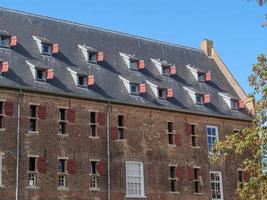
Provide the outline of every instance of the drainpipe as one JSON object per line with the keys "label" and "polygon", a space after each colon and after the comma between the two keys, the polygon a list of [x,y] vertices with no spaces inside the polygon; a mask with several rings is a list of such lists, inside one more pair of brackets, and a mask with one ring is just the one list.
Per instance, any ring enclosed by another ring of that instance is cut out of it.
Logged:
{"label": "drainpipe", "polygon": [[20,108],[21,110],[20,105],[20,99],[22,95],[22,90],[20,89],[19,95],[17,99],[17,124],[16,141],[16,200],[19,200],[19,162],[20,160],[19,161],[20,155],[20,115],[21,117]]}
{"label": "drainpipe", "polygon": [[108,195],[107,193],[108,198],[106,199],[110,200],[111,198],[111,190],[110,192],[111,184],[110,167],[110,116],[111,108],[110,101],[108,101],[107,114],[106,119],[107,123],[106,127],[107,125],[107,132],[106,130],[107,136],[106,135],[107,143],[107,172],[108,178],[107,176],[108,189],[107,187],[108,191]]}

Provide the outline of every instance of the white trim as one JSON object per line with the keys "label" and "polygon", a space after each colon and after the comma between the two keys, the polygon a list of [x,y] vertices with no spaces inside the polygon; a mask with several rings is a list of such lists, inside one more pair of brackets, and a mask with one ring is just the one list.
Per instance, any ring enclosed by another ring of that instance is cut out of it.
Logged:
{"label": "white trim", "polygon": [[[144,167],[143,162],[129,161],[125,161],[126,178],[126,198],[146,198],[144,188]],[[136,164],[140,165],[141,173],[141,195],[134,195],[128,194],[128,182],[127,169],[127,165],[129,165],[130,164]]]}
{"label": "white trim", "polygon": [[214,141],[219,140],[219,137],[218,126],[206,125],[206,130],[207,144],[208,151],[209,155],[213,155],[212,154],[211,150],[210,152],[209,149],[208,134],[208,130],[207,132],[208,128],[214,128],[216,131],[216,135],[215,136],[216,140]]}
{"label": "white trim", "polygon": [[146,79],[146,84],[147,82],[148,86],[149,84],[153,92],[157,99],[158,97],[158,86],[155,84],[147,80]]}
{"label": "white trim", "polygon": [[[224,200],[223,190],[223,186],[222,173],[221,171],[210,171],[209,175],[210,173],[210,186],[212,182],[211,181],[211,175],[212,173],[215,174],[219,175],[219,180],[220,188],[221,198],[212,198],[212,197],[211,195],[212,200]],[[210,187],[211,189],[211,186]]]}

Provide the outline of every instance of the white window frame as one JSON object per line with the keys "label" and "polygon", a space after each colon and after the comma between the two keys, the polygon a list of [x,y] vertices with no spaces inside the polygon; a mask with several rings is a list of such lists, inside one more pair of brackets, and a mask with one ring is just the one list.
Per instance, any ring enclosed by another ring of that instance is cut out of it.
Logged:
{"label": "white window frame", "polygon": [[[224,199],[223,192],[223,188],[222,173],[219,171],[210,171],[210,181],[211,195],[211,199],[214,200],[222,200]],[[219,189],[221,194],[221,198],[212,198],[212,191],[211,184],[214,183],[218,183],[220,184],[219,188],[220,187]],[[219,182],[217,181],[212,181],[211,178],[211,174],[217,174],[219,177]]]}
{"label": "white window frame", "polygon": [[[195,94],[196,101],[196,105],[197,104],[203,105],[204,103],[204,95],[202,94]],[[200,99],[200,101],[198,101],[198,96]]]}
{"label": "white window frame", "polygon": [[[0,35],[0,47],[10,47],[10,37],[8,36]],[[7,41],[7,44],[3,44],[2,41]],[[2,39],[3,38],[5,39]]]}
{"label": "white window frame", "polygon": [[[45,69],[35,68],[35,74],[36,72],[35,78],[36,76],[36,81],[46,81],[46,70]],[[38,78],[38,72],[39,70],[42,74],[42,78]]]}
{"label": "white window frame", "polygon": [[[127,161],[125,162],[126,176],[126,198],[147,198],[145,197],[144,184],[144,173],[143,162]],[[132,164],[136,164],[140,165],[141,173],[141,177],[140,175],[141,181],[141,192],[140,190],[141,194],[139,195],[129,194],[128,190],[129,190],[128,186],[129,180],[129,175],[127,175],[128,166]]]}
{"label": "white window frame", "polygon": [[4,153],[0,152],[0,187],[4,186],[3,185],[3,161]]}
{"label": "white window frame", "polygon": [[[96,63],[97,61],[97,52],[87,51],[87,61],[89,62]],[[93,58],[90,60],[89,58],[91,57],[89,56],[90,54],[94,55],[90,58]]]}
{"label": "white window frame", "polygon": [[[90,174],[89,172],[90,180],[90,190],[93,191],[100,191],[99,184],[99,178],[100,176],[98,170],[98,165],[100,161],[101,160],[95,159],[90,159]],[[96,162],[96,173],[92,173],[92,162]]]}
{"label": "white window frame", "polygon": [[[52,45],[51,44],[43,43],[42,42],[41,47],[42,54],[47,55],[52,55]],[[48,47],[48,51],[46,52],[44,51],[44,47],[47,46]]]}
{"label": "white window frame", "polygon": [[[66,157],[58,157],[58,189],[66,189],[67,187],[67,174],[68,176],[67,170],[67,166],[68,158]],[[64,172],[60,172],[59,167],[59,162],[60,160],[64,160],[65,161],[64,166],[65,164],[64,168]],[[60,185],[59,182],[61,181],[59,181],[62,176],[63,180],[62,178],[63,182],[63,185]]]}
{"label": "white window frame", "polygon": [[[28,165],[28,188],[37,188],[38,186],[37,187],[38,183],[38,179],[37,181],[38,177],[37,178],[38,174],[37,164],[39,156],[37,155],[28,155],[28,162],[30,158],[34,158],[35,160],[35,171],[30,171],[29,168],[29,162]],[[30,185],[30,175],[32,176],[34,180],[33,181],[33,185]]]}
{"label": "white window frame", "polygon": [[[77,75],[77,86],[80,87],[87,87],[87,83],[86,76],[81,75]],[[80,84],[80,83],[79,79],[82,78],[83,80],[83,84]]]}
{"label": "white window frame", "polygon": [[238,100],[231,99],[230,101],[231,103],[231,109],[234,110],[238,110],[239,104]]}
{"label": "white window frame", "polygon": [[[135,83],[130,83],[130,93],[133,95],[138,95],[139,93],[139,85]],[[136,89],[136,91],[133,91],[132,88],[133,87],[137,88]]]}
{"label": "white window frame", "polygon": [[[216,130],[215,141],[214,142],[217,140],[219,140],[218,126],[217,128],[217,126],[213,126],[207,125],[206,128],[207,143],[207,146],[209,155],[212,155],[211,149],[209,147],[209,137],[213,137],[215,136],[208,135],[208,130],[209,128],[214,129]],[[212,147],[214,143],[213,144],[210,146]]]}

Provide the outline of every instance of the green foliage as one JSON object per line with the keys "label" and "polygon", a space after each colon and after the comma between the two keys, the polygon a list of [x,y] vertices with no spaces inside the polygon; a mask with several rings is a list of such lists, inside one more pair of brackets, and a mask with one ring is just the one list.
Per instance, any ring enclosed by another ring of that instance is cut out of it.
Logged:
{"label": "green foliage", "polygon": [[263,160],[262,158],[265,152],[267,157],[267,115],[266,117],[267,109],[267,59],[265,55],[260,55],[257,57],[258,63],[252,66],[252,73],[249,77],[249,81],[250,85],[254,88],[254,92],[250,96],[255,99],[255,113],[251,126],[248,128],[246,128],[237,133],[233,133],[227,136],[224,141],[220,141],[216,142],[213,148],[213,157],[211,158],[213,162],[219,162],[228,157],[229,155],[234,156],[237,158],[245,158],[241,164],[240,162],[242,168],[250,175],[248,182],[244,183],[242,187],[239,184],[237,192],[242,200],[267,200],[267,174],[263,172]]}

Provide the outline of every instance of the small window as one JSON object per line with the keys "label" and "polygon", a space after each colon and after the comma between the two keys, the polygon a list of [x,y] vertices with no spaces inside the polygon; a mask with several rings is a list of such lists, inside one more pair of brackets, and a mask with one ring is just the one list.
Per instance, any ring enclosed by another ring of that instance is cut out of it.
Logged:
{"label": "small window", "polygon": [[200,94],[196,94],[196,103],[199,104],[203,104],[204,102],[204,95]]}
{"label": "small window", "polygon": [[242,170],[238,170],[238,182],[240,187],[242,188],[244,183],[244,171]]}
{"label": "small window", "polygon": [[29,124],[29,131],[32,132],[37,132],[37,106],[35,105],[30,105],[30,109]]}
{"label": "small window", "polygon": [[138,62],[133,60],[130,60],[130,69],[134,70],[138,70]]}
{"label": "small window", "polygon": [[37,158],[35,157],[29,157],[28,175],[28,186],[31,187],[36,187],[37,185],[37,170],[36,166]]}
{"label": "small window", "polygon": [[191,137],[191,143],[192,147],[197,147],[198,145],[197,137],[198,138],[196,131],[196,125],[193,125],[192,123],[191,128],[192,132]]}
{"label": "small window", "polygon": [[216,141],[217,139],[218,141],[218,128],[213,126],[207,126],[206,131],[208,143],[208,151],[210,155],[212,152],[212,147]]}
{"label": "small window", "polygon": [[121,140],[125,139],[125,133],[124,120],[124,116],[122,115],[118,115],[118,126],[117,124],[118,128],[118,139],[122,139]]}
{"label": "small window", "polygon": [[158,89],[158,97],[161,98],[166,98],[166,90],[164,89]]}
{"label": "small window", "polygon": [[4,116],[3,107],[4,103],[2,102],[0,102],[0,129],[3,129],[4,127]]}
{"label": "small window", "polygon": [[169,76],[169,67],[162,67],[162,75]]}
{"label": "small window", "polygon": [[239,101],[237,100],[231,100],[231,109],[238,110],[239,105]]}
{"label": "small window", "polygon": [[94,52],[88,52],[88,61],[91,62],[96,62],[96,53]]}
{"label": "small window", "polygon": [[78,76],[78,86],[82,87],[86,87],[87,81],[86,82],[86,77],[84,76]]}
{"label": "small window", "polygon": [[168,122],[167,127],[168,125],[168,142],[170,145],[174,145],[175,140],[174,139],[173,123],[174,122]]}
{"label": "small window", "polygon": [[170,166],[170,179],[169,177],[170,181],[170,191],[173,192],[177,192],[177,186],[176,171],[176,167],[174,166]]}
{"label": "small window", "polygon": [[61,109],[63,108],[59,109],[59,134],[65,134],[66,132],[66,109]]}
{"label": "small window", "polygon": [[138,84],[135,84],[131,83],[130,86],[130,93],[134,95],[140,94],[139,93],[139,91]]}
{"label": "small window", "polygon": [[200,169],[198,168],[194,168],[194,189],[195,193],[200,193],[200,178],[199,180],[200,174],[199,173]]}
{"label": "small window", "polygon": [[210,172],[210,178],[211,190],[211,194],[212,200],[223,200],[223,189],[222,180],[222,176],[221,172]]}
{"label": "small window", "polygon": [[205,73],[198,73],[198,81],[201,82],[205,82]]}
{"label": "small window", "polygon": [[126,191],[127,197],[131,197],[133,198],[138,197],[142,197],[142,199],[145,195],[144,190],[144,178],[143,167],[143,163],[141,162],[130,162],[126,161]]}
{"label": "small window", "polygon": [[96,112],[90,112],[90,136],[93,137],[97,137],[97,133],[96,122]]}
{"label": "small window", "polygon": [[67,177],[66,168],[66,159],[59,159],[58,172],[59,176],[58,174],[58,186],[61,187],[66,187],[66,175]]}
{"label": "small window", "polygon": [[0,36],[0,46],[5,47],[9,47],[10,41],[10,37],[8,36]]}
{"label": "small window", "polygon": [[98,165],[98,161],[90,161],[91,168],[90,169],[90,177],[91,181],[90,186],[92,190],[96,190],[100,187],[98,185],[99,179],[99,175],[97,167]]}
{"label": "small window", "polygon": [[44,54],[51,55],[52,51],[52,45],[48,44],[46,44],[42,43],[42,53]]}

